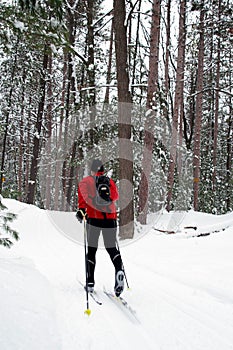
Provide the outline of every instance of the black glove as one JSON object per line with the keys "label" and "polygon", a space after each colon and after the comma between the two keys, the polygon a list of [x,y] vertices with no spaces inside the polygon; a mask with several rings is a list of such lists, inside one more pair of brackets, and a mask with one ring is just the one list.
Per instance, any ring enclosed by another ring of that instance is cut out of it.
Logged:
{"label": "black glove", "polygon": [[83,220],[86,215],[86,210],[85,208],[82,208],[78,209],[78,210],[76,214],[76,217],[81,224]]}

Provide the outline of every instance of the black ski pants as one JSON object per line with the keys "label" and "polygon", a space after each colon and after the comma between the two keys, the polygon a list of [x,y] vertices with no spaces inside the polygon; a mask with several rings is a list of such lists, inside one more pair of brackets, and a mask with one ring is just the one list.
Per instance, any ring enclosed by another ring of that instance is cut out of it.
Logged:
{"label": "black ski pants", "polygon": [[105,248],[106,249],[115,268],[116,272],[122,269],[122,261],[120,253],[116,245],[117,222],[113,219],[101,219],[87,218],[87,241],[88,245],[87,254],[87,263],[88,283],[93,283],[95,282],[94,278],[94,274],[96,262],[96,253],[98,248],[98,244],[101,231],[102,233]]}

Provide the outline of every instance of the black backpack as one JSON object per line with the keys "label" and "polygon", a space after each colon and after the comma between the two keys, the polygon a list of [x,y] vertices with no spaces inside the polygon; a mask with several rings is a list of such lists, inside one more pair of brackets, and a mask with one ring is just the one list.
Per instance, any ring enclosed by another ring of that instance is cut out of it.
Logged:
{"label": "black backpack", "polygon": [[112,202],[110,198],[110,179],[108,176],[104,175],[98,175],[100,176],[95,176],[96,189],[96,193],[95,202],[96,206],[100,207],[104,207],[108,206]]}

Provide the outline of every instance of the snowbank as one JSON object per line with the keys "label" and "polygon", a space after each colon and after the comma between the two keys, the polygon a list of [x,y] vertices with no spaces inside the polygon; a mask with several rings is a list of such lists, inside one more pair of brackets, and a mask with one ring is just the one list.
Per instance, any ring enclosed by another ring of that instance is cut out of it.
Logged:
{"label": "snowbank", "polygon": [[0,286],[0,308],[1,312],[0,323],[0,349],[5,350],[26,350],[33,349],[38,350],[47,349],[56,350],[61,349],[60,345],[59,336],[56,325],[55,305],[52,291],[48,282],[45,277],[41,275],[30,260],[19,256],[19,257],[8,254],[1,247],[0,252],[0,269],[1,273]]}

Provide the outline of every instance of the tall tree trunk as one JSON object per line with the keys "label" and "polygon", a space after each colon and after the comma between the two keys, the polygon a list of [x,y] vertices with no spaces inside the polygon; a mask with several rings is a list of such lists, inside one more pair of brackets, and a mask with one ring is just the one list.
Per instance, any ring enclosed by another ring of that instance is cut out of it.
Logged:
{"label": "tall tree trunk", "polygon": [[[26,138],[26,154],[31,154],[32,135],[31,134],[32,124],[32,120],[31,115],[32,113],[29,109],[29,111],[26,124],[26,131],[27,129]],[[27,197],[29,189],[29,185],[30,169],[30,157],[28,156],[26,157],[25,172],[25,186],[24,201],[27,201]],[[31,105],[31,102],[32,100],[30,95],[29,101],[29,105]]]}
{"label": "tall tree trunk", "polygon": [[0,179],[0,195],[2,192],[2,187],[4,180],[4,176],[5,162],[6,154],[7,144],[7,140],[9,124],[9,111],[6,112],[5,124],[4,131],[3,142],[2,153],[1,162]]}
{"label": "tall tree trunk", "polygon": [[[226,207],[227,211],[233,210],[232,209],[233,205],[232,204],[232,186],[233,188],[232,179],[232,169],[233,149],[232,143],[233,133],[233,103],[232,95],[233,97],[232,90],[232,79],[231,68],[229,68],[229,86],[231,86],[229,98],[228,102],[229,110],[228,126],[227,135],[227,151],[226,170],[227,174],[226,179],[226,187],[227,185],[226,194]],[[230,61],[232,61],[232,48],[229,55]]]}
{"label": "tall tree trunk", "polygon": [[129,77],[127,61],[127,29],[125,25],[126,11],[125,4],[125,0],[114,0],[114,20],[115,42],[116,61],[117,71],[118,97],[118,121],[119,127],[118,131],[119,139],[119,168],[120,190],[120,236],[122,239],[127,238],[132,238],[134,234],[134,207],[133,184],[133,155],[131,139],[131,96],[129,90]]}
{"label": "tall tree trunk", "polygon": [[193,183],[193,188],[194,196],[193,194],[194,201],[193,205],[196,212],[198,208],[199,186],[201,165],[200,160],[201,138],[202,117],[203,111],[202,113],[203,95],[203,74],[204,68],[203,70],[204,60],[204,18],[205,14],[204,5],[204,1],[202,0],[202,6],[200,14],[200,21],[199,30],[200,34],[199,43],[198,57],[197,78],[197,86],[196,109],[196,114],[194,130],[194,139],[193,162],[193,170],[194,174]]}
{"label": "tall tree trunk", "polygon": [[[22,197],[23,189],[23,163],[24,143],[24,113],[25,93],[25,87],[24,89],[25,84],[23,84],[22,94],[21,105],[20,127],[19,135],[20,135],[19,153],[18,168],[18,191],[19,193],[18,200],[21,201],[23,200],[23,195]],[[23,82],[25,82],[25,72],[24,70],[23,77]]]}
{"label": "tall tree trunk", "polygon": [[48,68],[49,72],[48,87],[48,89],[47,95],[48,99],[47,114],[46,119],[47,131],[46,152],[46,161],[47,165],[46,170],[47,170],[46,177],[46,185],[45,208],[47,209],[51,209],[51,203],[52,197],[51,199],[52,181],[51,177],[52,175],[51,164],[52,160],[51,155],[51,150],[52,143],[51,145],[52,127],[52,108],[53,104],[52,95],[52,55],[49,56]]}
{"label": "tall tree trunk", "polygon": [[136,78],[135,76],[137,63],[137,58],[139,43],[140,24],[141,18],[141,10],[142,0],[139,0],[138,7],[137,25],[136,30],[136,40],[133,55],[133,60],[132,77],[132,85],[131,92],[132,96],[134,92],[134,85]]}
{"label": "tall tree trunk", "polygon": [[[94,0],[87,0],[87,31],[88,29],[87,36],[87,40],[88,60],[88,78],[90,88],[95,86],[95,70],[94,63],[95,65],[94,50],[94,29],[93,25],[94,13]],[[95,105],[96,99],[95,89],[94,88],[90,90],[89,95],[89,105],[91,106]]]}
{"label": "tall tree trunk", "polygon": [[159,0],[153,0],[152,19],[150,39],[150,46],[149,69],[148,83],[147,104],[147,110],[148,110],[144,133],[144,147],[142,163],[142,170],[140,183],[139,188],[139,216],[138,218],[141,224],[146,224],[146,221],[148,209],[148,204],[149,182],[151,171],[153,151],[154,141],[154,131],[156,114],[155,110],[158,103],[158,74],[159,52],[160,26],[161,5]]}
{"label": "tall tree trunk", "polygon": [[232,187],[231,183],[232,179],[231,175],[232,167],[232,160],[233,156],[232,147],[232,139],[233,131],[232,124],[233,126],[232,119],[232,115],[233,111],[232,104],[232,98],[230,98],[230,102],[229,107],[230,107],[228,123],[227,140],[227,152],[226,171],[227,171],[226,182],[227,189],[226,190],[227,195],[226,196],[226,207],[227,211],[233,210],[232,209],[231,195],[232,193]]}
{"label": "tall tree trunk", "polygon": [[17,42],[17,49],[14,58],[11,75],[10,80],[10,88],[8,100],[7,104],[7,108],[4,114],[2,115],[6,114],[5,115],[4,132],[2,148],[1,162],[0,173],[0,195],[2,192],[2,188],[4,179],[5,161],[7,149],[7,141],[9,125],[9,121],[11,108],[12,103],[13,87],[13,83],[15,75],[16,67],[17,63],[18,47],[18,40]]}
{"label": "tall tree trunk", "polygon": [[75,159],[77,148],[77,141],[75,141],[72,146],[72,150],[70,160],[70,169],[68,185],[67,196],[67,210],[73,207],[72,202],[72,190],[75,177],[75,163],[74,165]]}
{"label": "tall tree trunk", "polygon": [[214,132],[213,153],[213,172],[212,185],[214,198],[215,198],[216,184],[216,177],[217,173],[216,169],[217,163],[217,149],[218,129],[219,109],[219,96],[220,76],[220,72],[221,54],[220,56],[221,48],[220,30],[221,12],[221,0],[219,0],[218,7],[218,31],[219,31],[217,47],[217,54],[216,75],[216,85],[215,104],[215,108],[214,117],[215,115],[214,122]]}
{"label": "tall tree trunk", "polygon": [[165,115],[168,121],[168,112],[169,100],[168,102],[169,96],[170,85],[169,68],[169,64],[170,58],[169,60],[170,55],[171,37],[171,0],[168,0],[167,3],[167,13],[166,32],[166,44],[165,63],[165,91],[167,104],[165,112]]}
{"label": "tall tree trunk", "polygon": [[48,52],[47,54],[48,48],[46,44],[44,50],[43,65],[40,78],[39,90],[40,94],[40,99],[38,107],[36,124],[35,125],[35,129],[33,141],[33,150],[31,166],[30,171],[30,176],[28,190],[27,203],[32,204],[34,203],[36,184],[38,169],[39,153],[40,149],[41,133],[43,117],[44,107],[45,103],[46,85],[46,80],[48,61]]}
{"label": "tall tree trunk", "polygon": [[113,50],[113,37],[114,33],[113,22],[112,20],[111,30],[110,39],[109,51],[108,62],[107,72],[106,83],[106,90],[105,94],[104,103],[109,104],[110,91],[110,87],[109,86],[111,82],[111,74]]}
{"label": "tall tree trunk", "polygon": [[[94,39],[94,29],[93,25],[94,13],[94,0],[87,0],[87,31],[88,29],[87,36],[87,43],[88,61],[87,65],[88,79],[89,87],[93,88],[89,90],[88,95],[89,93],[89,98],[88,100],[90,108],[90,119],[91,125],[94,125],[96,113],[95,110],[96,99],[95,80],[95,67],[94,46],[95,44]],[[90,148],[94,147],[95,141],[95,134],[94,130],[90,127]]]}
{"label": "tall tree trunk", "polygon": [[[65,113],[64,138],[63,142],[64,154],[67,154],[68,150],[67,148],[68,134],[69,124],[70,112],[72,104],[72,96],[75,100],[74,87],[74,77],[73,60],[73,56],[71,52],[68,52],[67,59],[67,81],[66,85],[65,106]],[[68,182],[69,172],[69,162],[64,161],[62,169],[63,196],[62,197],[62,209],[65,210],[70,206],[67,202],[67,195],[69,180]],[[69,38],[69,42],[72,47],[75,41],[75,14],[74,7],[68,9],[68,18]],[[73,6],[73,0],[72,3]]]}
{"label": "tall tree trunk", "polygon": [[174,111],[172,124],[172,128],[170,156],[167,184],[168,185],[166,209],[170,212],[175,172],[175,167],[177,164],[177,148],[180,143],[180,134],[181,132],[179,128],[182,122],[183,114],[183,94],[184,74],[185,52],[186,31],[185,27],[186,5],[186,0],[182,0],[180,3],[179,31],[178,52],[177,68],[176,83],[175,94],[174,107]]}
{"label": "tall tree trunk", "polygon": [[191,144],[193,137],[194,128],[195,110],[195,101],[196,81],[196,76],[195,72],[191,72],[190,86],[190,90],[189,95],[190,96],[188,106],[189,121],[188,122],[185,116],[183,116],[184,133],[184,137],[187,149],[191,150]]}
{"label": "tall tree trunk", "polygon": [[61,154],[63,128],[64,113],[65,101],[65,95],[67,79],[67,56],[64,52],[63,76],[62,84],[61,105],[61,109],[60,107],[61,112],[58,130],[58,134],[57,149],[56,155],[55,176],[55,184],[54,207],[55,210],[62,209],[62,206],[60,206],[59,200],[61,197],[61,177],[62,161],[60,155]]}

